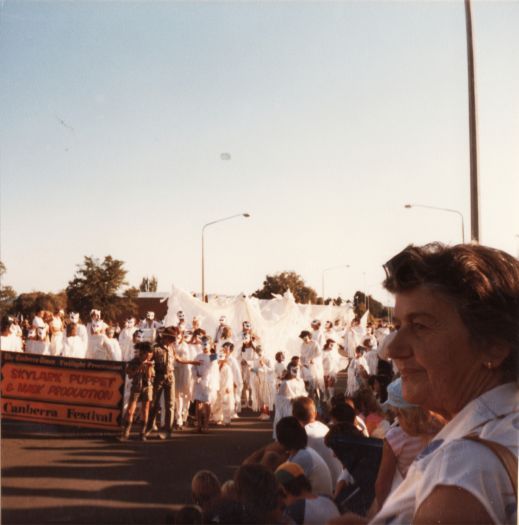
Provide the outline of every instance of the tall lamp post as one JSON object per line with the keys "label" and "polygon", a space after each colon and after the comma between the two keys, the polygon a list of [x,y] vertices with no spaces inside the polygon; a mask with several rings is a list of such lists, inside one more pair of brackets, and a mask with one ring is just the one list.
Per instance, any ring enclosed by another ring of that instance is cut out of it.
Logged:
{"label": "tall lamp post", "polygon": [[322,294],[323,302],[324,304],[325,296],[325,281],[324,276],[325,278],[325,272],[336,269],[343,268],[348,268],[351,266],[347,264],[343,265],[339,265],[327,268],[322,271]]}
{"label": "tall lamp post", "polygon": [[209,226],[214,225],[214,224],[229,220],[234,218],[241,217],[249,218],[251,214],[247,213],[241,213],[237,214],[206,223],[202,228],[202,252],[201,259],[202,289],[202,301],[205,302],[205,237],[204,239],[205,229]]}
{"label": "tall lamp post", "polygon": [[461,219],[461,227],[462,239],[462,243],[465,243],[464,226],[464,219],[463,215],[460,211],[452,209],[432,206],[427,205],[415,204],[405,204],[404,207],[408,209],[417,207],[422,208],[431,209],[439,211],[443,211],[457,214]]}

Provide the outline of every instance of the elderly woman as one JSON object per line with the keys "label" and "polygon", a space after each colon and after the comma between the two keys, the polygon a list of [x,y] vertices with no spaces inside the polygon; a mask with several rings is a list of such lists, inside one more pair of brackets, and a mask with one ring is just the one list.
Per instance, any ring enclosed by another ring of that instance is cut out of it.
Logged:
{"label": "elderly woman", "polygon": [[517,386],[517,359],[519,347],[519,262],[507,253],[486,247],[474,245],[443,246],[439,244],[430,244],[423,247],[409,246],[385,265],[387,276],[385,287],[396,295],[395,316],[398,332],[389,345],[389,355],[395,362],[401,374],[404,399],[443,416],[448,422],[411,465],[404,481],[389,497],[371,523],[379,524],[428,523],[517,523],[517,501],[513,482],[517,483],[517,461],[519,418],[519,396]]}

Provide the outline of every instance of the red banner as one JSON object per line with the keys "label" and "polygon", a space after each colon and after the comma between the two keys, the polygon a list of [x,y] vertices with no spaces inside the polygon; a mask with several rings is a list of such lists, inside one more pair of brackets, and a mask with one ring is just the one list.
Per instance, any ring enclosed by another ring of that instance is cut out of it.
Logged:
{"label": "red banner", "polygon": [[1,356],[1,413],[3,418],[23,420],[43,423],[93,427],[116,430],[120,428],[125,376],[125,363],[57,357],[2,351]]}

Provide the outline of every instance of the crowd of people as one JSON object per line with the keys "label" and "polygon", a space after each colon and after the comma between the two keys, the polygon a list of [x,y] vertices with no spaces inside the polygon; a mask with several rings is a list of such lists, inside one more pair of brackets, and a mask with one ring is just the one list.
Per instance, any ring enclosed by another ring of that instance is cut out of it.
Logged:
{"label": "crowd of people", "polygon": [[[519,262],[504,252],[477,245],[443,246],[435,243],[422,247],[409,246],[386,264],[385,287],[396,296],[395,325],[364,326],[358,319],[338,333],[335,323],[314,321],[309,329],[300,332],[301,352],[286,361],[283,351],[276,353],[274,363],[262,353],[261,342],[247,320],[235,337],[223,316],[215,334],[206,334],[196,317],[188,327],[181,311],[176,325],[163,328],[150,315],[137,327],[129,320],[116,340],[95,310],[87,331],[86,356],[110,355],[117,346],[127,365],[129,380],[127,420],[122,439],[128,439],[137,405],[141,402],[141,440],[157,427],[166,436],[192,418],[199,432],[206,432],[210,423],[228,425],[246,407],[259,412],[261,419],[273,421],[273,441],[245,458],[232,479],[222,483],[213,472],[199,471],[192,480],[193,505],[183,506],[169,521],[173,523],[219,523],[332,524],[485,523],[517,523],[517,466],[519,415],[518,365],[519,343]],[[66,334],[53,343],[53,329],[40,326],[41,315],[32,323],[37,337],[26,342],[43,340],[47,352],[66,351],[68,335],[73,315]],[[12,341],[19,336],[8,319],[2,323],[2,349],[21,351]],[[346,370],[346,387],[337,389],[337,374]],[[124,343],[123,330],[130,330],[128,347]]]}

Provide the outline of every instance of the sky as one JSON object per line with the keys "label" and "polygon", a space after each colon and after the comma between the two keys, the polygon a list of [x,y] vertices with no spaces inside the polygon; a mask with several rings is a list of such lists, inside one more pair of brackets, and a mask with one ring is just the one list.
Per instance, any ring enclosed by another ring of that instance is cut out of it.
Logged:
{"label": "sky", "polygon": [[[295,270],[320,294],[324,275],[325,295],[351,298],[356,289],[364,289],[386,304],[392,300],[380,285],[384,277],[382,264],[407,245],[438,241],[451,244],[461,242],[461,222],[458,214],[422,208],[404,209],[406,203],[454,209],[464,214],[466,240],[470,239],[469,155],[465,17],[463,2],[388,1],[282,2],[273,1],[147,2],[32,2],[4,0],[0,7],[0,257],[8,269],[2,282],[20,293],[35,290],[56,292],[64,289],[85,256],[112,256],[125,262],[129,284],[137,287],[143,276],[157,275],[160,291],[168,292],[173,284],[188,291],[201,291],[201,232],[204,224],[237,214],[251,214],[208,226],[205,232],[206,292],[222,294],[253,293],[268,274]],[[478,119],[481,242],[519,256],[519,36],[519,2],[473,2]]]}

